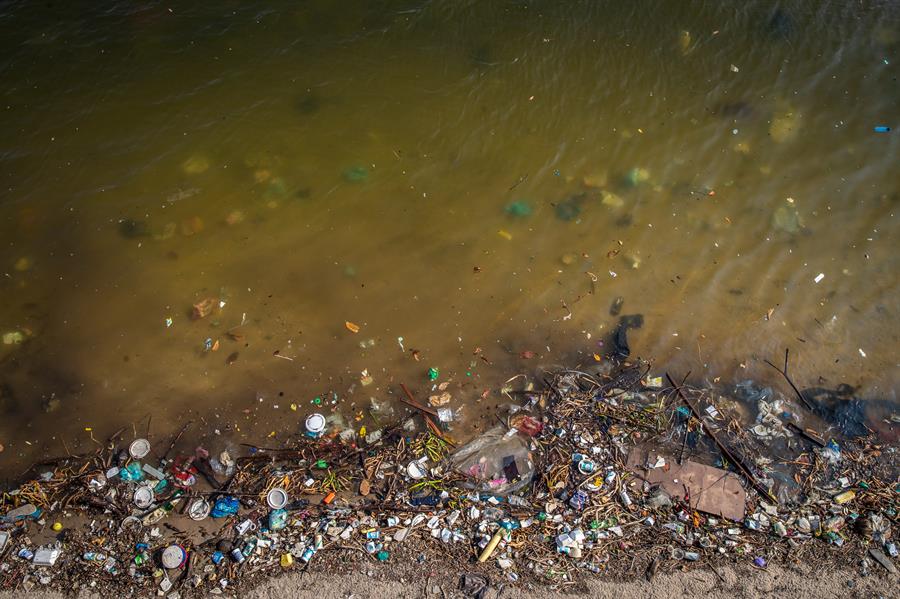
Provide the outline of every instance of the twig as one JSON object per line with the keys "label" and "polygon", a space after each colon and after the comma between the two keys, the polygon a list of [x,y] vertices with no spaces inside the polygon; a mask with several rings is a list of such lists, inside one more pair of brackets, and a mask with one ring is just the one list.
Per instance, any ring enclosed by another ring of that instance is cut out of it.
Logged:
{"label": "twig", "polygon": [[165,453],[160,460],[165,460],[168,456],[179,440],[186,431],[189,426],[193,423],[193,420],[190,420],[184,424],[180,431],[176,434]]}
{"label": "twig", "polygon": [[784,368],[780,369],[767,359],[763,361],[781,374],[789,384],[800,400],[809,410],[815,412],[815,408],[803,395],[793,382],[787,373],[788,367],[789,349],[785,349],[785,355]]}
{"label": "twig", "polygon": [[752,486],[762,495],[774,503],[778,503],[777,499],[773,496],[771,492],[758,481],[740,457],[732,452],[718,437],[710,427],[705,422],[700,413],[676,384],[667,372],[666,377],[675,389],[679,396],[689,408],[700,423],[702,428],[713,440],[719,449],[732,463],[736,465]]}

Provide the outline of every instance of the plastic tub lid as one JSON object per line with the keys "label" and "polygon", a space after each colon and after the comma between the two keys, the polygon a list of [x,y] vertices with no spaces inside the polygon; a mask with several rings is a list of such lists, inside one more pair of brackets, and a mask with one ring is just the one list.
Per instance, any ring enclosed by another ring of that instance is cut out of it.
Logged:
{"label": "plastic tub lid", "polygon": [[154,502],[154,491],[148,486],[140,486],[135,490],[134,497],[134,502],[136,506],[142,509],[149,507]]}
{"label": "plastic tub lid", "polygon": [[181,545],[170,545],[163,551],[161,559],[163,566],[168,569],[173,569],[180,568],[186,561],[186,551]]}
{"label": "plastic tub lid", "polygon": [[276,487],[269,491],[266,498],[268,506],[274,510],[284,508],[288,502],[288,496],[285,490]]}
{"label": "plastic tub lid", "polygon": [[324,431],[325,427],[325,417],[318,413],[313,413],[308,416],[306,420],[306,427],[309,432],[316,433],[320,433]]}
{"label": "plastic tub lid", "polygon": [[151,447],[149,441],[140,437],[132,442],[129,447],[129,453],[132,458],[136,459],[140,459],[149,454]]}
{"label": "plastic tub lid", "polygon": [[189,515],[192,520],[199,521],[204,519],[209,515],[211,508],[209,502],[201,498],[192,503],[189,509]]}

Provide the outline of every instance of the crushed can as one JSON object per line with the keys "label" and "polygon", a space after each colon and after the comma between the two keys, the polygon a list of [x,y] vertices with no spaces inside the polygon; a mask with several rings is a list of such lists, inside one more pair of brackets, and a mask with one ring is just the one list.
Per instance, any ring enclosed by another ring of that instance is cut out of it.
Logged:
{"label": "crushed can", "polygon": [[577,490],[569,500],[570,505],[573,509],[581,511],[584,508],[588,498],[588,496],[586,492],[582,490]]}

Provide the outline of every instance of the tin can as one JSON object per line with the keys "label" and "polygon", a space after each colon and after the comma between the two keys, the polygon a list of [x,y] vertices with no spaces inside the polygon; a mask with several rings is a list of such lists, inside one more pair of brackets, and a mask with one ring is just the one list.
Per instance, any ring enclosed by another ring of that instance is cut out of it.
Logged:
{"label": "tin can", "polygon": [[239,548],[234,548],[230,554],[232,558],[236,563],[240,564],[244,562],[246,558]]}
{"label": "tin can", "polygon": [[312,557],[314,555],[315,551],[313,547],[307,547],[302,554],[300,560],[305,563],[308,563]]}
{"label": "tin can", "polygon": [[587,502],[588,497],[587,493],[581,490],[577,490],[570,499],[569,503],[571,507],[577,510],[582,510]]}

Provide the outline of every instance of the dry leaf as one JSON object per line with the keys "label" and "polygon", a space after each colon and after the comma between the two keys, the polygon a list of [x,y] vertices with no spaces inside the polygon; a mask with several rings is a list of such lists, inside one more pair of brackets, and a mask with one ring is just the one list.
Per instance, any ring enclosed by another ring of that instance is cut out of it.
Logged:
{"label": "dry leaf", "polygon": [[350,331],[353,333],[357,333],[361,330],[360,329],[359,325],[349,321],[345,321],[345,327]]}
{"label": "dry leaf", "polygon": [[430,405],[434,407],[438,407],[446,405],[450,402],[452,397],[449,392],[444,392],[439,395],[435,395],[429,396],[428,400]]}
{"label": "dry leaf", "polygon": [[361,496],[365,496],[369,494],[371,489],[370,488],[370,483],[367,479],[362,479],[359,485],[359,493]]}

